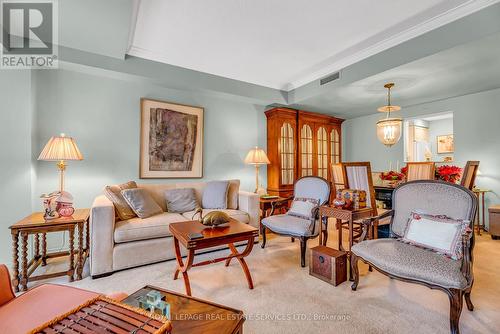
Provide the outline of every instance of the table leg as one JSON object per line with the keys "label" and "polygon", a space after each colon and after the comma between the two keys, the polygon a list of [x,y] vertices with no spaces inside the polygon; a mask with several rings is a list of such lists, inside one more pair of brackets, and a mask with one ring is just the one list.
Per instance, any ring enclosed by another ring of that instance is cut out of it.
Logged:
{"label": "table leg", "polygon": [[338,249],[343,251],[344,249],[342,243],[342,236],[343,232],[342,227],[342,220],[341,220],[337,218],[335,219],[336,223],[336,226],[338,230]]}
{"label": "table leg", "polygon": [[19,235],[18,231],[14,231],[12,232],[12,236],[13,244],[12,242],[13,262],[13,275],[12,284],[14,287],[15,292],[19,292],[19,258],[18,251],[19,239]]}
{"label": "table leg", "polygon": [[34,235],[34,255],[35,259],[38,259],[40,256],[40,252],[39,245],[40,247],[39,239],[39,235],[40,234],[36,233]]}
{"label": "table leg", "polygon": [[25,291],[27,290],[28,277],[27,268],[27,252],[28,234],[24,232],[21,232],[22,246],[21,244],[22,252],[22,265],[21,272],[22,270],[21,277],[21,282],[22,290]]}
{"label": "table leg", "polygon": [[226,262],[227,267],[232,257],[234,257],[238,260],[245,274],[249,288],[249,289],[253,289],[253,283],[251,275],[248,267],[244,258],[245,257],[250,253],[253,247],[253,237],[249,239],[247,245],[245,249],[242,253],[239,253],[233,243],[228,244],[229,247],[231,251],[232,255]]}
{"label": "table leg", "polygon": [[324,219],[323,225],[324,224],[322,243],[320,241],[320,245],[326,246],[328,238],[328,217],[326,216],[322,218]]}
{"label": "table leg", "polygon": [[47,264],[47,247],[46,236],[46,232],[42,233],[42,266],[46,266]]}
{"label": "table leg", "polygon": [[482,196],[482,221],[480,226],[480,230],[482,229],[484,232],[485,228],[485,194],[483,191]]}
{"label": "table leg", "polygon": [[83,265],[83,233],[84,223],[82,222],[78,224],[78,259],[76,273],[76,280],[80,280],[82,279]]}
{"label": "table leg", "polygon": [[69,276],[69,280],[71,283],[74,279],[74,230],[74,226],[73,226],[69,228],[69,269],[67,273],[67,274]]}
{"label": "table leg", "polygon": [[177,263],[178,265],[176,270],[174,274],[174,279],[175,281],[178,277],[179,272],[181,272],[183,276],[187,296],[191,296],[191,291],[189,279],[187,271],[189,270],[193,263],[194,257],[194,249],[189,249],[188,256],[186,260],[186,265],[183,262],[178,239],[174,237],[174,244],[176,256]]}
{"label": "table leg", "polygon": [[88,253],[90,250],[90,226],[89,219],[87,219],[87,220],[84,225],[85,225],[86,235],[85,249]]}

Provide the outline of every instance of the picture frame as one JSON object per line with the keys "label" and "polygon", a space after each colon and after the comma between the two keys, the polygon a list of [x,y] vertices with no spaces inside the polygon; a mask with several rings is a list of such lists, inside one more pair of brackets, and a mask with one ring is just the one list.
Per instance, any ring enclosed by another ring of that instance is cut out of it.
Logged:
{"label": "picture frame", "polygon": [[437,153],[439,154],[443,154],[454,153],[454,138],[453,134],[449,134],[447,135],[441,135],[437,136]]}
{"label": "picture frame", "polygon": [[204,109],[201,107],[178,104],[169,102],[145,98],[141,98],[140,151],[140,162],[139,173],[141,179],[150,178],[203,178],[203,137]]}

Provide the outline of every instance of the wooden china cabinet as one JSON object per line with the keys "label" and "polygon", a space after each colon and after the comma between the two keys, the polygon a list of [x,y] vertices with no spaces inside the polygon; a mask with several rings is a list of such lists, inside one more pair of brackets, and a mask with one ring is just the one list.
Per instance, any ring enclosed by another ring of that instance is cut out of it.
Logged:
{"label": "wooden china cabinet", "polygon": [[267,119],[267,153],[271,163],[267,168],[268,193],[285,197],[293,195],[294,180],[304,176],[319,176],[331,181],[331,164],[341,162],[341,124],[344,120],[332,116],[311,112],[280,107],[271,109],[265,112]]}

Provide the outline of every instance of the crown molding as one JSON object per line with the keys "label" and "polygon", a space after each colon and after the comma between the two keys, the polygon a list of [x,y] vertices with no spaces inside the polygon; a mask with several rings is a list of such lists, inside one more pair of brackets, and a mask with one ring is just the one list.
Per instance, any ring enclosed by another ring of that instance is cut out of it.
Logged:
{"label": "crown molding", "polygon": [[317,70],[302,76],[297,79],[290,82],[287,87],[281,88],[286,91],[290,91],[335,72],[340,71],[344,68],[395,46],[433,30],[471,14],[492,5],[500,2],[500,0],[471,0],[459,6],[449,10],[426,21],[402,31],[399,33],[374,44],[368,47],[361,49],[346,57],[340,57],[334,60],[327,65]]}

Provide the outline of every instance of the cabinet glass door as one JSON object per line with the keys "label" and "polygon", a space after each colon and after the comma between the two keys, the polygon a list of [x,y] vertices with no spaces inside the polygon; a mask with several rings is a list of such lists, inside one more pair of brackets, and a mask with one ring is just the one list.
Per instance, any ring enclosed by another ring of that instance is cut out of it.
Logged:
{"label": "cabinet glass door", "polygon": [[309,125],[306,124],[302,126],[300,133],[301,141],[301,176],[308,176],[313,175],[313,144],[312,131]]}
{"label": "cabinet glass door", "polygon": [[319,127],[317,131],[317,164],[318,176],[328,179],[328,140],[327,133],[324,127]]}
{"label": "cabinet glass door", "polygon": [[279,146],[278,151],[280,155],[281,171],[280,169],[281,179],[281,184],[285,185],[294,184],[294,162],[295,158],[294,153],[294,134],[292,126],[288,123],[283,123],[280,131],[280,135]]}

